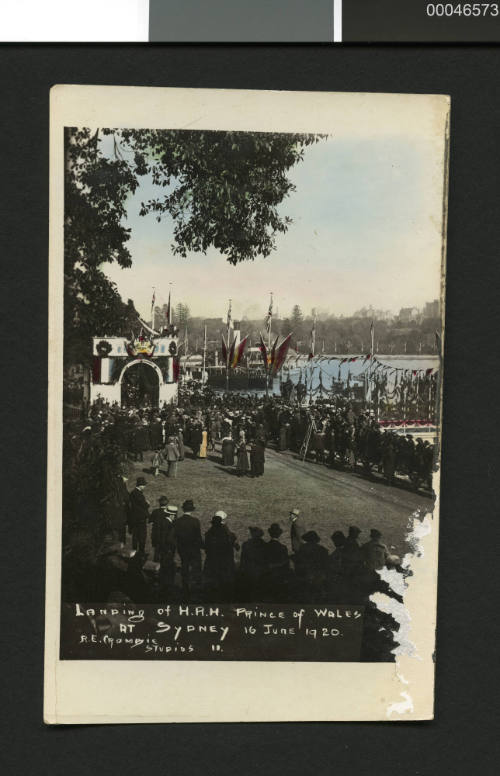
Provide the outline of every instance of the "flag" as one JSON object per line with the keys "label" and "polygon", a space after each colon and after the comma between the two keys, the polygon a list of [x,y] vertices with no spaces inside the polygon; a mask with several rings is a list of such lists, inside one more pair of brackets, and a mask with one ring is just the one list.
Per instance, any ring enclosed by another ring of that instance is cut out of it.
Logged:
{"label": "flag", "polygon": [[270,367],[272,368],[276,357],[276,347],[278,342],[279,336],[280,335],[277,335],[273,344],[272,347],[270,355],[268,353],[268,362]]}
{"label": "flag", "polygon": [[233,366],[234,355],[235,351],[235,339],[233,339],[230,347],[229,352],[228,360],[229,366]]}
{"label": "flag", "polygon": [[224,336],[222,333],[222,345],[221,349],[222,359],[224,363],[227,363],[227,347]]}
{"label": "flag", "polygon": [[273,307],[273,297],[272,293],[271,293],[269,305],[268,312],[265,319],[265,324],[266,332],[269,334],[271,330],[272,323]]}
{"label": "flag", "polygon": [[258,346],[260,350],[264,364],[267,369],[268,362],[268,358],[266,345],[265,344],[261,333],[259,333],[260,341]]}
{"label": "flag", "polygon": [[154,331],[155,319],[155,301],[156,297],[155,293],[155,289],[153,286],[153,292],[151,304],[151,327]]}
{"label": "flag", "polygon": [[286,358],[290,346],[291,338],[292,334],[290,333],[283,341],[277,349],[275,353],[272,365],[272,374],[276,375],[281,368]]}
{"label": "flag", "polygon": [[313,318],[313,323],[311,331],[311,343],[310,347],[309,360],[313,359],[315,354],[315,350],[316,330],[316,317]]}
{"label": "flag", "polygon": [[427,368],[425,372],[426,376],[428,376],[432,374],[433,370],[433,368]]}
{"label": "flag", "polygon": [[232,353],[231,366],[234,368],[238,366],[240,362],[243,355],[248,338],[248,336],[244,336],[246,337],[238,344],[237,348],[234,348],[234,344],[233,342]]}

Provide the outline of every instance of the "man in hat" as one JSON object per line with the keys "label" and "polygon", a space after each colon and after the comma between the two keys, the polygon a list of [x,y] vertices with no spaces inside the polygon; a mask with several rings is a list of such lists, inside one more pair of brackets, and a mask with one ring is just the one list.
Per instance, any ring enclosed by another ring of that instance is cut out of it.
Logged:
{"label": "man in hat", "polygon": [[158,523],[164,518],[167,513],[168,498],[163,494],[159,499],[159,507],[153,510],[149,518],[149,522],[152,523],[151,540],[152,546],[154,550],[154,561],[159,562],[158,532]]}
{"label": "man in hat", "polygon": [[236,540],[236,535],[229,530],[226,524],[227,516],[224,511],[218,510],[212,518],[211,527],[205,534],[204,546],[206,554],[204,569],[205,576],[211,591],[225,598],[231,593],[231,587],[234,581],[235,564],[234,557],[234,551],[240,548]]}
{"label": "man in hat", "polygon": [[266,563],[265,586],[267,598],[272,601],[282,601],[286,597],[287,589],[287,583],[290,571],[289,562],[289,557],[287,547],[279,541],[283,531],[279,523],[274,522],[269,526],[268,531],[270,538],[266,545],[265,559]]}
{"label": "man in hat", "polygon": [[370,540],[361,547],[361,549],[366,569],[373,572],[384,568],[386,564],[390,554],[386,545],[381,542],[382,533],[377,529],[370,529]]}
{"label": "man in hat", "polygon": [[200,451],[203,440],[203,431],[201,422],[197,421],[193,426],[190,437],[190,443],[192,450],[193,454],[193,458],[200,458]]}
{"label": "man in hat", "polygon": [[261,437],[257,437],[252,444],[250,453],[251,473],[253,477],[258,477],[264,475],[265,455],[265,440]]}
{"label": "man in hat", "polygon": [[298,508],[293,508],[289,513],[291,545],[293,552],[297,552],[300,548],[302,544],[302,537],[306,530],[303,519],[300,515],[300,512]]}
{"label": "man in hat", "polygon": [[126,485],[126,479],[122,474],[119,465],[119,457],[118,454],[114,459],[115,464],[119,470],[118,473],[109,471],[105,472],[110,476],[105,481],[105,495],[101,502],[105,523],[115,539],[124,544],[126,543],[126,528],[129,517],[129,510],[130,506],[129,495]]}
{"label": "man in hat", "polygon": [[356,526],[349,526],[348,533],[342,548],[343,570],[344,575],[350,578],[358,576],[363,572],[364,566],[364,557],[360,546],[358,540],[361,530]]}
{"label": "man in hat", "polygon": [[266,568],[266,543],[263,539],[264,532],[260,527],[250,526],[248,529],[251,537],[243,543],[241,551],[240,564],[240,569],[243,585],[243,593],[247,600],[253,600],[255,596],[259,596],[262,583],[262,578]]}
{"label": "man in hat", "polygon": [[346,541],[346,537],[342,531],[337,530],[332,533],[331,538],[335,548],[329,556],[327,578],[327,586],[331,601],[332,599],[343,600],[344,561],[344,550]]}
{"label": "man in hat", "polygon": [[222,454],[222,466],[234,466],[235,446],[234,441],[229,433],[223,437],[221,450]]}
{"label": "man in hat", "polygon": [[201,529],[199,520],[191,514],[195,509],[193,501],[189,499],[182,504],[183,514],[175,522],[175,535],[177,548],[181,561],[181,571],[183,590],[184,594],[189,594],[191,583],[194,582],[198,587],[201,581],[201,549],[203,544],[201,534]]}
{"label": "man in hat", "polygon": [[168,438],[168,442],[165,448],[164,453],[168,466],[167,476],[170,477],[176,478],[177,474],[177,463],[179,459],[179,450],[173,435]]}
{"label": "man in hat", "polygon": [[146,481],[144,477],[138,477],[136,481],[136,486],[129,495],[130,503],[129,526],[133,541],[133,549],[139,549],[140,553],[145,553],[145,546],[147,534],[147,524],[149,517],[149,503],[146,499],[143,493],[146,486]]}
{"label": "man in hat", "polygon": [[294,561],[297,577],[303,582],[303,592],[308,600],[312,601],[319,600],[322,596],[325,586],[328,564],[328,550],[320,544],[320,538],[316,531],[310,530],[305,533],[302,537],[303,541],[302,545],[295,555]]}
{"label": "man in hat", "polygon": [[175,520],[178,510],[176,505],[167,505],[163,510],[163,514],[157,519],[155,539],[156,543],[155,548],[158,552],[158,558],[160,565],[159,579],[160,585],[160,592],[167,595],[172,589],[174,585],[175,575],[175,554],[176,548],[175,525]]}

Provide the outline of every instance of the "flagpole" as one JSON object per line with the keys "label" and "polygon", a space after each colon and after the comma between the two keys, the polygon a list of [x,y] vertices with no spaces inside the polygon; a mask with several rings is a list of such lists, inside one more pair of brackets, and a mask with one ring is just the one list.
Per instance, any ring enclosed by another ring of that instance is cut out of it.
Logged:
{"label": "flagpole", "polygon": [[[268,324],[269,322],[268,331],[268,358],[271,348],[272,324],[273,295],[274,292],[270,291],[270,300],[268,312]],[[266,359],[266,397],[268,397],[269,391],[269,366],[268,359]]]}
{"label": "flagpole", "polygon": [[206,364],[206,356],[207,334],[207,328],[205,323],[204,330],[204,334],[203,355],[203,363],[202,382],[202,386],[203,388],[205,372]]}
{"label": "flagpole", "polygon": [[310,385],[310,404],[312,404],[313,388],[314,359],[315,353],[316,326],[316,314],[314,314],[313,321],[311,336],[311,362]]}
{"label": "flagpole", "polygon": [[151,310],[151,327],[154,332],[155,328],[155,287],[153,287],[153,292]]}
{"label": "flagpole", "polygon": [[372,368],[374,356],[374,324],[372,319],[371,328],[371,346],[369,370],[369,408],[371,414],[372,406],[372,386],[371,382],[372,376]]}
{"label": "flagpole", "polygon": [[229,299],[229,305],[227,319],[227,332],[226,355],[226,393],[229,389],[229,365],[230,343],[230,328],[231,316],[230,318],[231,312],[231,299]]}
{"label": "flagpole", "polygon": [[[269,310],[271,314],[269,321],[268,344],[268,355],[271,348],[272,326],[272,320],[273,298],[273,293],[274,292],[270,291],[270,303]],[[269,386],[269,381],[270,375],[268,370],[266,381],[266,396],[268,396]]]}

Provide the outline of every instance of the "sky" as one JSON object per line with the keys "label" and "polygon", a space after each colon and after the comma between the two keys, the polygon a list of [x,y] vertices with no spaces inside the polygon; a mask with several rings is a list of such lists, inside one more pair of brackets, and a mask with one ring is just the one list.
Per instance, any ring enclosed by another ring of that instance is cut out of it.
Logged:
{"label": "sky", "polygon": [[359,128],[354,136],[331,137],[305,149],[304,158],[288,173],[296,188],[281,204],[280,213],[294,219],[287,233],[276,238],[277,248],[269,257],[233,266],[214,248],[205,255],[191,252],[186,259],[172,254],[173,222],[168,215],[158,224],[154,215],[139,216],[140,203],[160,193],[148,178],[141,179],[141,187],[128,199],[126,225],[133,230],[128,245],[133,263],[129,270],[106,264],[102,268],[115,283],[124,300],[132,298],[141,316],[150,319],[152,288],[156,286],[156,304],[166,303],[170,287],[173,303],[188,303],[192,316],[224,318],[231,297],[234,318],[263,318],[268,308],[270,290],[274,292],[274,309],[284,319],[297,303],[306,315],[314,308],[336,315],[348,315],[365,306],[396,312],[402,307],[420,307],[439,296],[441,236],[440,231],[440,187],[435,183],[438,166],[435,147],[420,134],[372,135]]}

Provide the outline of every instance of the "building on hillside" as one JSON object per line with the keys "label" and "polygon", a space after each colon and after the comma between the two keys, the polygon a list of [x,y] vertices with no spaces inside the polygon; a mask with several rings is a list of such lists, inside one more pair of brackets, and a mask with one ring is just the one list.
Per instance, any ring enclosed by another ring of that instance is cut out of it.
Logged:
{"label": "building on hillside", "polygon": [[409,307],[407,308],[401,308],[399,313],[398,320],[400,324],[405,325],[403,324],[417,323],[420,317],[418,309],[415,307]]}
{"label": "building on hillside", "polygon": [[436,299],[431,302],[426,302],[422,314],[424,318],[440,318],[440,303],[438,299]]}

